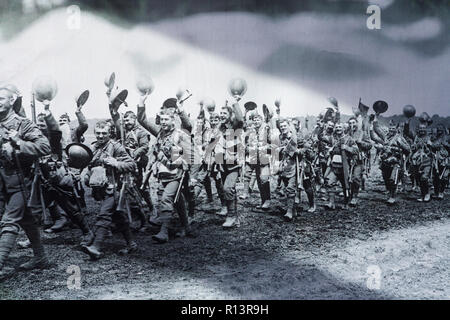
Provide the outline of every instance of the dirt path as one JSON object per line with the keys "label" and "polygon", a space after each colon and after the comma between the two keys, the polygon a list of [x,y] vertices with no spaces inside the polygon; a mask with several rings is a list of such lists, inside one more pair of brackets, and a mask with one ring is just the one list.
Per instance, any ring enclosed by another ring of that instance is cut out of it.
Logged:
{"label": "dirt path", "polygon": [[[222,219],[212,213],[213,207],[204,207],[195,223],[198,238],[178,238],[165,245],[154,245],[150,238],[152,230],[136,235],[140,251],[127,257],[115,254],[124,244],[118,234],[107,240],[106,257],[98,262],[90,262],[77,246],[78,230],[69,230],[45,240],[46,248],[55,264],[52,269],[27,273],[18,273],[0,283],[0,298],[5,299],[365,299],[420,298],[450,299],[450,290],[446,285],[450,276],[448,269],[450,257],[450,202],[448,192],[445,200],[421,204],[413,201],[415,194],[401,194],[396,207],[387,207],[382,184],[372,184],[370,192],[361,193],[362,202],[358,209],[327,211],[321,207],[314,215],[303,211],[293,224],[282,221],[282,213],[274,206],[273,212],[265,213],[252,210],[258,202],[257,198],[241,203],[239,209],[245,220],[239,229],[224,230],[220,227]],[[67,289],[67,267],[77,265],[81,272],[81,290]],[[14,267],[32,254],[31,249],[14,251],[7,265]],[[89,201],[90,211],[96,212],[98,204]]]}

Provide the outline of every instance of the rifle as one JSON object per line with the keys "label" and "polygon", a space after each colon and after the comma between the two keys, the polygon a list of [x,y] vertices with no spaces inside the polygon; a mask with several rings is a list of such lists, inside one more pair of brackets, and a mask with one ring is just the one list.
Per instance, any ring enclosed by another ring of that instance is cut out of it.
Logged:
{"label": "rifle", "polygon": [[[41,186],[42,173],[39,162],[39,159],[37,159],[34,164],[34,178],[32,184],[30,196],[27,203],[28,207],[36,207],[38,200],[41,207],[44,223],[45,224],[51,221],[51,217],[47,212]],[[35,125],[37,122],[36,114],[35,97],[35,93],[32,93],[31,107],[32,117],[32,121]]]}
{"label": "rifle", "polygon": [[[119,194],[119,198],[117,208],[118,211],[126,211],[129,221],[130,225],[132,222],[131,211],[129,205],[127,197],[126,192],[129,182],[129,174],[125,173],[122,180],[122,184],[121,189]],[[125,137],[123,121],[123,116],[120,112],[120,128],[121,142],[122,146],[126,149],[125,144]],[[114,195],[115,193],[115,186],[114,188]]]}
{"label": "rifle", "polygon": [[341,154],[343,167],[344,183],[344,188],[345,188],[344,192],[347,198],[349,195],[349,174],[350,176],[348,162],[346,151],[342,149],[342,146],[345,144],[342,137],[340,141],[341,149]]}
{"label": "rifle", "polygon": [[298,153],[296,156],[296,170],[298,186],[297,186],[300,191],[303,191],[304,189],[303,183],[304,179],[304,163],[303,159],[299,164]]}
{"label": "rifle", "polygon": [[177,203],[178,203],[181,191],[182,188],[184,183],[186,172],[184,169],[183,171],[176,194],[174,200],[175,205]]}

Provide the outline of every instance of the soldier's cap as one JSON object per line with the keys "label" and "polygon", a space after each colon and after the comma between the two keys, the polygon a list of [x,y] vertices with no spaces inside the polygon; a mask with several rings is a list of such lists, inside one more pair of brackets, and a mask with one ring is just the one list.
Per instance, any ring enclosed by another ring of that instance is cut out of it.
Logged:
{"label": "soldier's cap", "polygon": [[257,104],[256,103],[252,101],[249,101],[244,104],[244,107],[247,111],[251,111],[256,109],[257,108]]}
{"label": "soldier's cap", "polygon": [[110,103],[113,104],[117,101],[121,102],[121,104],[124,103],[128,95],[128,90],[124,89],[125,90],[113,90],[110,95]]}
{"label": "soldier's cap", "polygon": [[338,102],[336,98],[334,97],[329,97],[328,100],[333,106],[338,107]]}
{"label": "soldier's cap", "polygon": [[172,108],[177,108],[177,99],[175,98],[169,98],[164,101],[162,106],[161,109]]}
{"label": "soldier's cap", "polygon": [[357,120],[356,117],[352,116],[351,116],[348,121],[349,122],[352,120],[356,121]]}

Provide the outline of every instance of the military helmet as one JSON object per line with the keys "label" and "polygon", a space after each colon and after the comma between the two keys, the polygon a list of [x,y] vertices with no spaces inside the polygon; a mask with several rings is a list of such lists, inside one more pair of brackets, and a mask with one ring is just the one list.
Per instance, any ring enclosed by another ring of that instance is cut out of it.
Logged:
{"label": "military helmet", "polygon": [[41,102],[45,100],[51,101],[56,95],[58,91],[57,83],[56,82],[52,77],[48,76],[40,76],[34,80],[32,86],[32,90],[35,95],[36,99]]}
{"label": "military helmet", "polygon": [[338,106],[338,102],[336,98],[334,97],[329,97],[328,100],[331,104],[337,108]]}
{"label": "military helmet", "polygon": [[373,105],[373,110],[378,114],[384,113],[385,112],[388,110],[388,106],[387,102],[380,100],[378,101],[376,101]]}
{"label": "military helmet", "polygon": [[403,109],[403,114],[407,119],[414,117],[416,113],[416,110],[414,106],[410,105],[405,105]]}
{"label": "military helmet", "polygon": [[89,164],[93,157],[93,154],[90,148],[83,144],[79,143],[72,143],[66,146],[65,151],[68,157],[68,166],[78,169],[83,169]]}

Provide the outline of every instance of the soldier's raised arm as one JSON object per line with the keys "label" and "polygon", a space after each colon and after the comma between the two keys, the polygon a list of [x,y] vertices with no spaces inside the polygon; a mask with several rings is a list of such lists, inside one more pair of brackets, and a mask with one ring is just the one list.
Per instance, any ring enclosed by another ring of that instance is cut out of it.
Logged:
{"label": "soldier's raised arm", "polygon": [[232,123],[233,129],[243,128],[244,124],[244,116],[238,102],[239,102],[240,98],[239,96],[235,96],[234,99],[232,107],[233,111],[233,121]]}
{"label": "soldier's raised arm", "polygon": [[75,136],[73,140],[75,142],[80,142],[81,140],[81,138],[88,129],[88,123],[81,109],[77,109],[77,110],[75,113],[76,116],[78,121],[78,125],[75,130]]}
{"label": "soldier's raised arm", "polygon": [[140,101],[137,107],[137,118],[138,122],[140,125],[154,136],[156,137],[160,131],[160,127],[153,121],[149,119],[147,119],[146,115],[145,102],[148,95],[145,95],[140,97]]}

